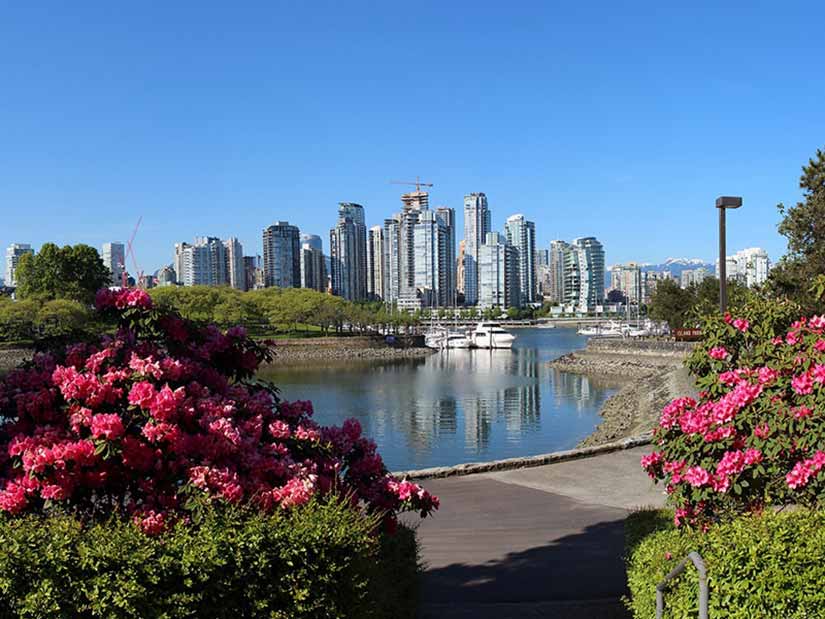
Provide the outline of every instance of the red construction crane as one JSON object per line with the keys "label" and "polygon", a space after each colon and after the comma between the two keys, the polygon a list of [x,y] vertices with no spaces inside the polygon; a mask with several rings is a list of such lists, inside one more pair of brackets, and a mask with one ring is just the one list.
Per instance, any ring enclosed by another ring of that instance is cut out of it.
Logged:
{"label": "red construction crane", "polygon": [[420,176],[417,176],[415,182],[405,181],[390,181],[391,184],[412,185],[416,187],[416,191],[419,192],[421,187],[433,187],[433,183],[426,183],[420,181]]}
{"label": "red construction crane", "polygon": [[[142,221],[142,216],[140,216],[127,245],[126,255],[131,257],[133,267],[136,275],[135,280],[136,287],[144,274],[139,270],[133,249],[133,242],[140,226]],[[128,284],[128,275],[124,267],[122,278],[122,285],[125,289]]]}

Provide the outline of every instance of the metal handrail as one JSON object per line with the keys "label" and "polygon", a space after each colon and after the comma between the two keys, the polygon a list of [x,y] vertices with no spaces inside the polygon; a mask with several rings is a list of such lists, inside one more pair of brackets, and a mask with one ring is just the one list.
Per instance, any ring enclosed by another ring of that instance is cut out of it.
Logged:
{"label": "metal handrail", "polygon": [[656,619],[662,619],[664,610],[664,593],[670,581],[683,572],[687,565],[688,561],[692,562],[697,570],[699,578],[699,590],[698,594],[699,610],[699,619],[708,619],[708,601],[709,595],[706,566],[702,558],[697,552],[693,551],[688,554],[665,578],[663,581],[656,586]]}

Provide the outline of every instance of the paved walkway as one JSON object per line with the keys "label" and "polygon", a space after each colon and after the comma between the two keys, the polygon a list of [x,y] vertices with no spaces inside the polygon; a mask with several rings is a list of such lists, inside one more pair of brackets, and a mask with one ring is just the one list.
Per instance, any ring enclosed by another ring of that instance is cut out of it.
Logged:
{"label": "paved walkway", "polygon": [[630,509],[646,506],[661,506],[665,495],[640,471],[639,458],[651,448],[645,447],[527,469],[424,481],[424,486],[441,497],[442,506],[434,518],[422,521],[419,531],[426,568],[423,586],[422,619],[548,617],[573,618],[623,618],[627,616],[619,600],[626,590],[623,560],[623,521]]}

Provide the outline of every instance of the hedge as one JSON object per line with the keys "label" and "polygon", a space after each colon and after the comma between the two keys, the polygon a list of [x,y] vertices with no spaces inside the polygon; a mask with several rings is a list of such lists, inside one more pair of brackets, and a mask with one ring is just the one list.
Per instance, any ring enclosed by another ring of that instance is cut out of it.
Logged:
{"label": "hedge", "polygon": [[[728,522],[714,525],[706,532],[674,529],[670,512],[640,512],[629,517],[626,526],[628,584],[631,594],[626,603],[636,619],[655,618],[655,586],[692,550],[698,551],[706,562],[710,588],[709,615],[715,619],[739,619],[770,618],[797,619],[823,617],[825,608],[825,512],[799,510],[788,512],[744,516]],[[665,596],[665,616],[675,619],[695,618],[697,614],[698,577],[695,569],[689,565],[684,573],[673,581]]]}
{"label": "hedge", "polygon": [[105,523],[84,525],[76,516],[65,515],[0,517],[0,617],[51,618],[201,618],[205,619],[238,618],[300,619],[305,618],[414,618],[419,555],[414,532],[402,526],[393,536],[375,536],[376,520],[340,502],[314,500],[300,508],[268,515],[235,509],[207,511],[197,525],[181,524],[158,536],[146,536],[131,522],[114,518]]}

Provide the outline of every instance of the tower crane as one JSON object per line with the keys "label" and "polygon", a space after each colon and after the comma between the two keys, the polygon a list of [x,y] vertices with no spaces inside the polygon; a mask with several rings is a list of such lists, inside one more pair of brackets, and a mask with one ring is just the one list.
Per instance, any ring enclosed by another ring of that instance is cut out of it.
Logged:
{"label": "tower crane", "polygon": [[432,183],[420,182],[420,176],[417,176],[415,182],[409,181],[390,181],[390,185],[391,184],[412,185],[416,187],[416,191],[419,192],[421,187],[433,187]]}
{"label": "tower crane", "polygon": [[[133,248],[133,244],[134,240],[142,221],[142,216],[140,216],[129,240],[127,245],[126,254],[127,256],[131,257],[132,264],[136,275],[135,280],[136,287],[143,277],[143,272],[139,270]],[[128,276],[124,266],[122,277],[122,286],[126,289],[128,282]]]}

